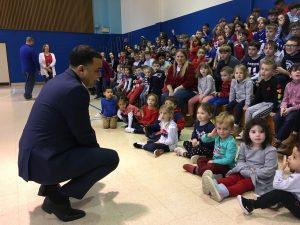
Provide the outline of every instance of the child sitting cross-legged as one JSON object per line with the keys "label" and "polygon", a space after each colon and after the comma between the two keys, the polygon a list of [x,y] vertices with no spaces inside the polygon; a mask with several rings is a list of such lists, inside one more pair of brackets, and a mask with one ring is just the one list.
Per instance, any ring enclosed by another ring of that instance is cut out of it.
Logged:
{"label": "child sitting cross-legged", "polygon": [[[177,102],[176,97],[172,96],[168,96],[165,101],[165,105],[168,105],[173,107],[174,111],[173,119],[174,121],[177,125],[178,134],[178,138],[180,138],[181,131],[184,129],[185,125],[185,120],[180,108],[178,107],[177,106]],[[160,137],[161,132],[160,121],[160,116],[155,123],[149,124],[144,127],[145,136],[150,139],[154,140],[158,140]]]}
{"label": "child sitting cross-legged", "polygon": [[[251,199],[247,199],[238,194],[237,198],[239,203],[242,209],[245,214],[249,214],[255,209],[259,208],[263,209],[268,208],[277,204],[281,204],[286,208],[296,217],[300,219],[300,144],[294,147],[291,155],[286,160],[286,156],[284,156],[282,164],[279,170],[276,171],[273,183],[274,190],[262,195],[255,200]],[[285,180],[284,175],[284,171],[287,166],[289,167],[292,173]]]}
{"label": "child sitting cross-legged", "polygon": [[236,140],[234,138],[231,134],[233,129],[234,121],[234,117],[227,112],[221,112],[216,118],[216,127],[209,134],[205,134],[201,137],[201,141],[206,142],[210,142],[214,141],[215,143],[214,145],[213,158],[208,158],[199,156],[197,160],[195,158],[194,161],[197,161],[197,166],[189,164],[184,164],[183,167],[187,172],[201,176],[206,170],[210,170],[216,174],[221,174],[224,176],[234,165],[235,161],[235,157],[237,150]]}
{"label": "child sitting cross-legged", "polygon": [[160,121],[161,133],[159,140],[157,141],[150,140],[146,143],[139,143],[137,142],[132,145],[136,148],[143,149],[154,153],[155,157],[157,157],[166,152],[168,152],[172,151],[176,148],[178,141],[177,124],[173,121],[173,117],[174,111],[173,107],[166,105],[162,105],[159,110],[161,123]]}
{"label": "child sitting cross-legged", "polygon": [[198,106],[196,118],[197,116],[197,120],[195,123],[193,132],[190,141],[184,141],[183,143],[183,147],[179,147],[175,148],[174,153],[175,151],[177,155],[186,157],[190,158],[195,155],[199,156],[197,155],[205,156],[208,158],[212,158],[213,154],[214,142],[205,142],[201,141],[201,137],[205,134],[209,133],[214,129],[214,125],[213,124],[210,120],[212,116],[212,108],[210,104],[208,103],[202,103]]}
{"label": "child sitting cross-legged", "polygon": [[249,121],[246,125],[244,136],[245,143],[241,143],[237,162],[235,167],[233,168],[227,173],[225,178],[214,180],[212,171],[205,171],[202,177],[202,188],[204,194],[211,194],[211,196],[214,200],[219,202],[228,197],[233,197],[244,193],[248,191],[255,190],[256,195],[261,195],[273,189],[272,184],[273,179],[277,165],[277,151],[271,144],[271,140],[272,140],[270,128],[265,120],[261,118],[256,118]]}

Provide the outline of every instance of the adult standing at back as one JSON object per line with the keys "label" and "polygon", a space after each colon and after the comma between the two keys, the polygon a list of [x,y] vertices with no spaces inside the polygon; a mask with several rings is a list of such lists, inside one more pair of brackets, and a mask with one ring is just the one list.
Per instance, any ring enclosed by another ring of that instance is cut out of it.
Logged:
{"label": "adult standing at back", "polygon": [[[95,50],[88,46],[82,45],[74,48],[71,53],[70,58],[70,67],[63,73],[48,82],[42,89],[33,106],[19,143],[19,156],[18,160],[19,174],[25,181],[33,181],[41,185],[38,195],[46,197],[41,207],[45,212],[55,214],[61,221],[70,221],[78,219],[86,215],[84,211],[71,208],[69,197],[82,199],[89,189],[98,181],[114,170],[117,166],[119,161],[118,154],[113,150],[101,148],[97,142],[95,132],[91,126],[89,114],[89,105],[90,99],[87,87],[93,85],[99,74],[102,62],[100,55]],[[61,186],[59,183],[69,181]]]}
{"label": "adult standing at back", "polygon": [[48,44],[44,44],[42,48],[42,51],[39,55],[40,72],[43,77],[44,77],[45,82],[46,82],[51,79],[56,75],[55,65],[56,63],[56,59],[54,54],[52,52],[51,54],[50,48]]}
{"label": "adult standing at back", "polygon": [[28,100],[32,99],[32,92],[34,87],[35,81],[35,74],[39,71],[39,67],[38,58],[33,48],[34,43],[34,39],[31,37],[27,37],[26,39],[26,43],[20,47],[20,56],[22,72],[24,73],[26,79],[25,84],[25,90],[24,97],[27,101]]}
{"label": "adult standing at back", "polygon": [[193,65],[188,61],[187,54],[183,49],[178,49],[175,55],[175,60],[172,66],[169,68],[167,76],[165,81],[166,89],[162,96],[162,102],[164,102],[167,96],[175,96],[177,100],[178,106],[183,110],[185,104],[190,98],[194,96],[197,86],[197,82],[195,74],[195,69]]}

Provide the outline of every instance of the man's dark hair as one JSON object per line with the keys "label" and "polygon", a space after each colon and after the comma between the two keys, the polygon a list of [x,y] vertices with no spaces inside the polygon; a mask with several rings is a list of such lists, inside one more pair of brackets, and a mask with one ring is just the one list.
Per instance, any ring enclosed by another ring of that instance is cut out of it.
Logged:
{"label": "man's dark hair", "polygon": [[75,67],[81,65],[83,65],[92,64],[93,60],[93,58],[101,58],[100,54],[94,49],[92,47],[85,45],[81,45],[74,47],[69,57],[69,62],[71,66]]}

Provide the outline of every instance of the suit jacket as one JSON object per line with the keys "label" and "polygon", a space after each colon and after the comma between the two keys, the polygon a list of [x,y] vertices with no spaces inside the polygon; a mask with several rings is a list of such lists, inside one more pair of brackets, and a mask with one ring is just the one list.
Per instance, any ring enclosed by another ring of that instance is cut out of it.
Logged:
{"label": "suit jacket", "polygon": [[71,69],[67,69],[66,71],[48,82],[42,89],[32,108],[31,112],[22,134],[19,144],[19,156],[18,160],[19,174],[26,181],[31,180],[29,168],[36,170],[46,171],[46,174],[40,174],[41,178],[47,176],[51,181],[51,176],[56,176],[54,172],[56,165],[61,163],[59,156],[63,155],[68,151],[72,151],[73,148],[84,147],[99,147],[96,138],[94,130],[91,126],[88,108],[90,99],[88,91],[79,78]]}

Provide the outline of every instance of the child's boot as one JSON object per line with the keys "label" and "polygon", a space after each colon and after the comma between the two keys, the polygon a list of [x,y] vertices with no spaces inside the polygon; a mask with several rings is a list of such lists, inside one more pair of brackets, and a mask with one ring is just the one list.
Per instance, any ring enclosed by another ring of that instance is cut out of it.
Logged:
{"label": "child's boot", "polygon": [[102,119],[103,127],[104,129],[108,129],[110,126],[110,118],[108,117],[103,117]]}
{"label": "child's boot", "polygon": [[112,129],[116,129],[117,127],[117,117],[111,117],[110,122],[110,128]]}

